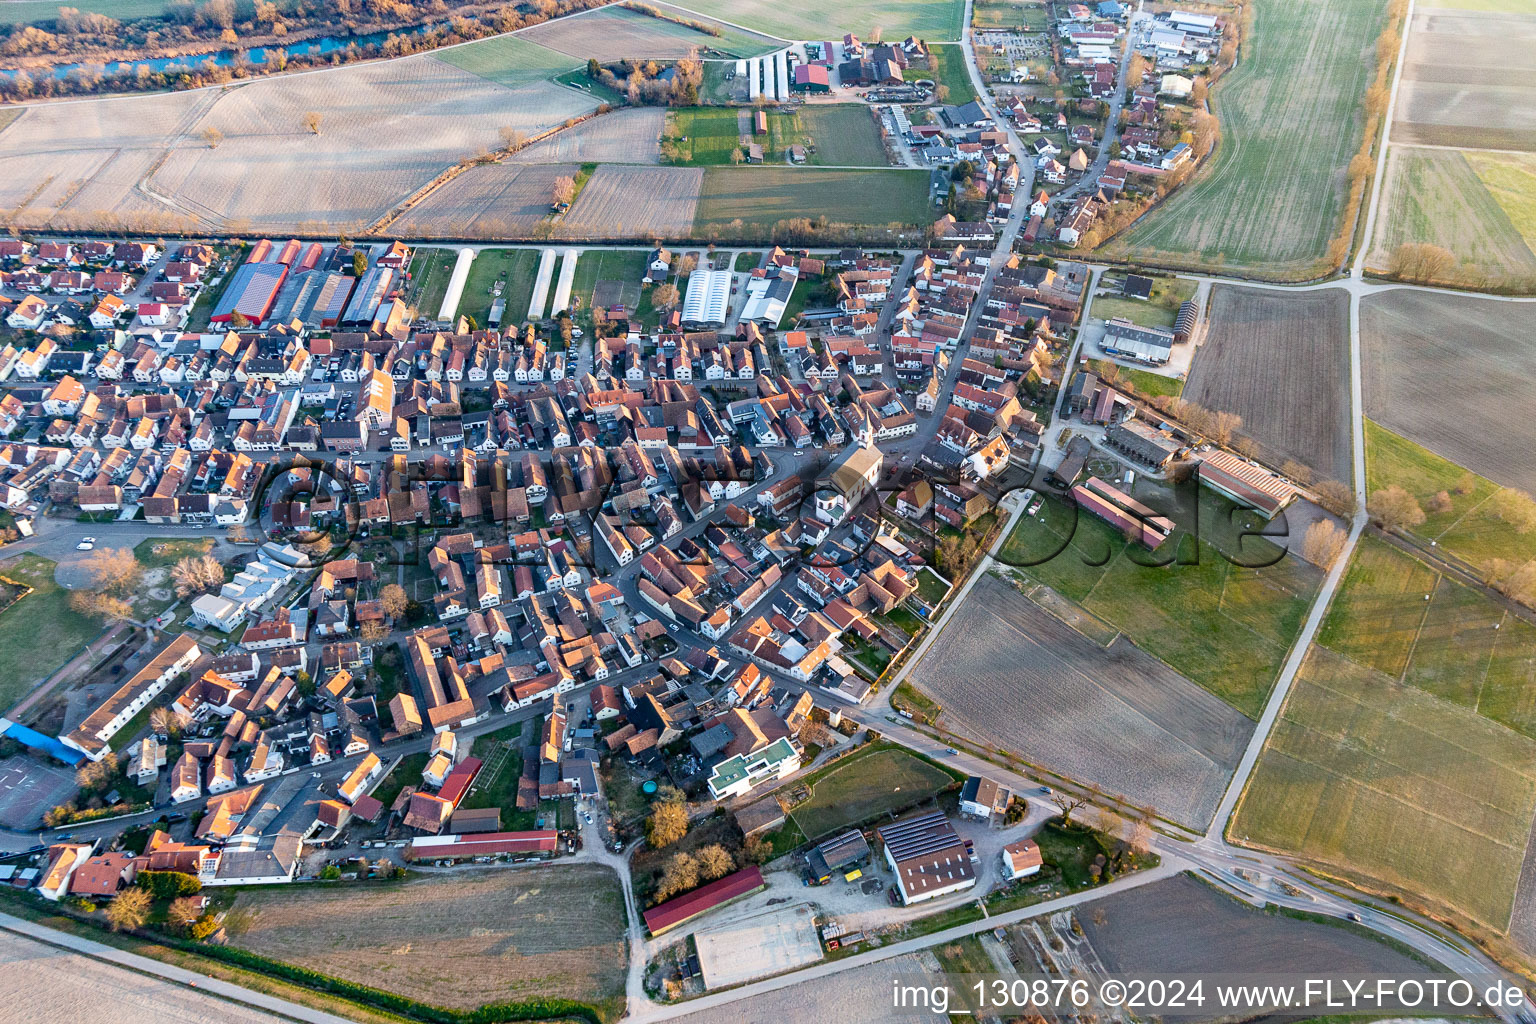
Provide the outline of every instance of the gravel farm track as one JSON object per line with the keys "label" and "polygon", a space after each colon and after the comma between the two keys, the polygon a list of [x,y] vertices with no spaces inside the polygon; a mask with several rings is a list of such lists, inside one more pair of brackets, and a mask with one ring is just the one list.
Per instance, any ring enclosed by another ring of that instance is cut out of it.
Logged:
{"label": "gravel farm track", "polygon": [[1531,345],[1529,307],[1478,298],[1399,290],[1364,298],[1361,313],[1365,413],[1369,418],[1458,464],[1505,485],[1536,493],[1536,421],[1528,416],[1509,416],[1511,410],[1529,406],[1532,380],[1536,380],[1536,348]]}
{"label": "gravel farm track", "polygon": [[1094,783],[1180,823],[1205,828],[1252,729],[1252,722],[1224,701],[1186,679],[1122,637],[1105,648],[1086,638],[1001,580],[989,575],[977,580],[974,591],[911,673],[910,682],[945,708],[939,724],[955,734],[1013,751],[1030,762],[1085,783]]}
{"label": "gravel farm track", "polygon": [[433,875],[394,885],[260,888],[241,892],[227,918],[232,945],[434,1004],[467,1011],[485,1004],[545,996],[596,1002],[622,995],[626,969],[625,916],[617,876],[608,868],[595,865],[553,865]]}
{"label": "gravel farm track", "polygon": [[1232,412],[1243,418],[1242,432],[1255,439],[1274,463],[1291,457],[1310,466],[1322,476],[1348,482],[1351,475],[1348,294],[1340,288],[1291,293],[1218,285],[1211,291],[1209,328],[1191,367],[1182,397],[1210,409]]}

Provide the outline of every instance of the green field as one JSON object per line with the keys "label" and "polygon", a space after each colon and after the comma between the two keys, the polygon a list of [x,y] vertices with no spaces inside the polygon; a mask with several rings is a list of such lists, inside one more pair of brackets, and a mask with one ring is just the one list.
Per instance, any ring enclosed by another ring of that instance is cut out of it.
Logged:
{"label": "green field", "polygon": [[1174,326],[1178,310],[1182,303],[1194,297],[1198,285],[1196,281],[1172,277],[1154,276],[1151,297],[1146,300],[1128,298],[1121,294],[1093,296],[1089,312],[1092,317],[1106,321],[1121,316],[1140,326],[1170,329]]}
{"label": "green field", "polygon": [[1160,396],[1177,397],[1181,395],[1184,381],[1145,370],[1113,364],[1105,360],[1089,360],[1089,368],[1103,379],[1110,379],[1112,372],[1113,378],[1110,382],[1129,387],[1138,395],[1151,398]]}
{"label": "green field", "polygon": [[1536,625],[1503,609],[1477,591],[1441,575],[1422,562],[1381,541],[1368,538],[1360,544],[1318,634],[1317,642],[1369,669],[1412,686],[1536,739]]}
{"label": "green field", "polygon": [[908,35],[915,35],[928,41],[961,39],[964,5],[958,0],[848,0],[832,5],[785,4],[776,0],[678,0],[674,6],[789,40],[818,40],[835,38],[850,32],[865,40],[878,28],[886,40],[898,40]]}
{"label": "green field", "polygon": [[1026,32],[1045,32],[1048,26],[1047,5],[1039,0],[978,0],[973,4],[972,23],[977,29],[1021,29]]}
{"label": "green field", "polygon": [[696,234],[706,238],[711,231],[726,228],[738,220],[744,226],[768,229],[782,220],[793,218],[823,218],[828,222],[875,226],[894,224],[909,226],[927,225],[934,217],[928,199],[928,175],[926,171],[889,169],[850,170],[773,166],[706,168],[694,226]]}
{"label": "green field", "polygon": [[[1536,532],[1523,534],[1493,514],[1496,496],[1502,489],[1498,484],[1473,473],[1368,420],[1366,421],[1367,493],[1392,485],[1403,487],[1418,500],[1426,513],[1426,521],[1412,532],[1479,570],[1495,558],[1519,565],[1536,559]],[[1448,503],[1443,511],[1433,511],[1435,497],[1443,491]]]}
{"label": "green field", "polygon": [[1536,281],[1536,172],[1536,158],[1393,146],[1390,152],[1377,233],[1369,264],[1374,270],[1387,271],[1392,250],[1405,243],[1429,243],[1443,247],[1457,258],[1457,266],[1445,276],[1446,282],[1475,288]]}
{"label": "green field", "polygon": [[[1240,568],[1220,554],[1224,551],[1240,556],[1247,565],[1259,565],[1276,554],[1270,540],[1239,540],[1238,525],[1256,522],[1244,515],[1235,523],[1227,518],[1230,505],[1202,488],[1199,513],[1201,539],[1197,542],[1182,529],[1154,554],[1127,542],[1113,527],[1085,511],[1078,516],[1064,501],[1048,496],[1038,515],[1022,517],[999,553],[999,561],[1010,564],[1109,623],[1148,652],[1252,718],[1259,714],[1322,577],[1318,569],[1290,555],[1265,568]],[[1176,551],[1182,559],[1199,563],[1154,567],[1147,563],[1172,557]],[[1188,510],[1172,517],[1181,524],[1193,521]],[[1155,502],[1138,489],[1137,496]]]}
{"label": "green field", "polygon": [[761,136],[752,135],[750,111],[734,108],[702,107],[668,111],[665,138],[676,155],[667,162],[684,165],[726,165],[739,162],[735,157],[744,150],[744,140],[749,139],[763,146],[765,165],[786,163],[790,145],[806,146],[808,165],[884,167],[888,162],[878,128],[867,106],[851,105],[806,106],[794,111],[766,111],[768,134]]}
{"label": "green field", "polygon": [[103,14],[121,21],[164,15],[170,4],[167,0],[80,0],[67,4],[62,4],[49,0],[6,0],[0,3],[0,24],[15,24],[32,23],[56,19],[60,6],[70,6],[82,12]]}
{"label": "green field", "polygon": [[419,316],[435,319],[438,315],[457,259],[457,249],[421,247],[415,250],[409,269],[412,278],[407,304],[415,308]]}
{"label": "green field", "polygon": [[32,587],[33,591],[0,612],[0,709],[7,709],[26,694],[38,682],[75,656],[102,631],[102,625],[94,618],[76,613],[69,606],[69,593],[54,581],[55,562],[32,554],[24,554],[0,563],[0,575]]}
{"label": "green field", "polygon": [[[494,297],[491,290],[498,280],[506,280],[501,296],[507,301],[502,327],[525,322],[541,255],[534,249],[481,250],[471,266],[456,316],[468,315],[473,317],[478,327],[484,328]],[[426,315],[436,316],[437,310],[432,308]]]}
{"label": "green field", "polygon": [[1223,77],[1212,94],[1223,136],[1208,166],[1105,250],[1121,257],[1211,268],[1241,268],[1287,277],[1316,271],[1341,220],[1349,190],[1345,172],[1363,133],[1362,99],[1374,71],[1374,48],[1384,20],[1385,0],[1302,0],[1289,4],[1256,4],[1255,26],[1236,68]]}
{"label": "green field", "polygon": [[1536,743],[1468,710],[1374,672],[1322,647],[1312,648],[1241,801],[1230,832],[1234,838],[1302,856],[1348,874],[1365,875],[1449,905],[1479,921],[1502,930],[1508,922],[1536,803]]}
{"label": "green field", "polygon": [[900,749],[884,748],[868,753],[855,754],[821,774],[810,776],[811,796],[788,813],[807,839],[815,840],[889,812],[920,803],[951,785],[955,780],[945,771]]}
{"label": "green field", "polygon": [[907,77],[911,79],[932,77],[937,86],[946,87],[948,91],[944,102],[953,105],[962,105],[977,98],[965,61],[962,48],[958,44],[932,45],[930,51],[936,63],[936,69],[931,72],[909,70]]}
{"label": "green field", "polygon": [[503,35],[434,51],[434,57],[479,77],[510,87],[550,80],[583,62],[552,49],[511,35]]}

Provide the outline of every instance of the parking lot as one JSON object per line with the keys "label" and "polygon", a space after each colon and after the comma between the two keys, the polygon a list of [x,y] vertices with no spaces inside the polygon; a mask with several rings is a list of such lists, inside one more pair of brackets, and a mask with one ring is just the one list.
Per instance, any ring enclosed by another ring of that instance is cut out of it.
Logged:
{"label": "parking lot", "polygon": [[37,827],[46,811],[72,797],[77,789],[72,773],[26,756],[18,756],[0,762],[0,826],[15,829],[27,829]]}

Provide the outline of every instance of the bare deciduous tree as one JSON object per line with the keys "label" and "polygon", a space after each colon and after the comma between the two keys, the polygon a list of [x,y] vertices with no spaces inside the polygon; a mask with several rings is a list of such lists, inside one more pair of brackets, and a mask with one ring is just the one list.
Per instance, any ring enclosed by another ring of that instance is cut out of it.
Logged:
{"label": "bare deciduous tree", "polygon": [[380,600],[384,613],[392,619],[397,619],[405,614],[409,602],[404,588],[398,584],[388,584],[380,590]]}
{"label": "bare deciduous tree", "polygon": [[677,287],[669,282],[658,285],[654,290],[652,296],[653,305],[664,310],[670,310],[676,306],[679,300],[679,293]]}
{"label": "bare deciduous tree", "polygon": [[1423,523],[1426,517],[1416,498],[1400,486],[1393,485],[1378,490],[1370,495],[1367,502],[1367,512],[1383,529],[1390,530],[1410,529]]}
{"label": "bare deciduous tree", "polygon": [[1393,276],[1403,280],[1419,283],[1429,283],[1440,278],[1455,265],[1455,256],[1443,247],[1428,243],[1404,243],[1393,250],[1388,259],[1388,272]]}
{"label": "bare deciduous tree", "polygon": [[1334,480],[1325,480],[1314,486],[1314,493],[1322,507],[1338,516],[1348,519],[1354,516],[1357,504],[1355,493],[1347,484]]}
{"label": "bare deciduous tree", "polygon": [[1342,552],[1348,535],[1331,520],[1323,519],[1310,524],[1305,532],[1303,540],[1302,557],[1307,561],[1326,569],[1332,566]]}
{"label": "bare deciduous tree", "polygon": [[575,197],[575,182],[572,176],[560,176],[555,179],[553,186],[553,201],[557,204],[565,205],[571,203]]}
{"label": "bare deciduous tree", "polygon": [[309,111],[304,114],[302,122],[304,128],[311,133],[317,135],[321,134],[321,128],[323,121],[323,114],[317,111]]}
{"label": "bare deciduous tree", "polygon": [[1511,488],[1504,488],[1494,494],[1489,500],[1490,511],[1498,519],[1513,527],[1518,534],[1525,534],[1536,528],[1536,502],[1525,492]]}
{"label": "bare deciduous tree", "polygon": [[209,126],[203,132],[201,136],[210,149],[216,149],[222,142],[224,138],[223,134],[217,127]]}
{"label": "bare deciduous tree", "polygon": [[216,558],[209,554],[181,558],[171,569],[171,578],[178,596],[184,598],[221,587],[224,582],[224,569]]}

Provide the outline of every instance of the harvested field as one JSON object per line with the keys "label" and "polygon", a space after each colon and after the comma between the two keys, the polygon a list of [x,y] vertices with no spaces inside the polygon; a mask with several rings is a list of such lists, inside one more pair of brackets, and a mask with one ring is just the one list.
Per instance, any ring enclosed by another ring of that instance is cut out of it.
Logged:
{"label": "harvested field", "polygon": [[1351,477],[1348,306],[1347,292],[1333,289],[1296,293],[1279,293],[1218,284],[1211,293],[1209,330],[1196,354],[1182,396],[1209,409],[1234,412],[1243,418],[1242,432],[1254,438],[1276,464],[1288,456],[1309,465],[1323,476],[1348,482]]}
{"label": "harvested field", "polygon": [[1338,922],[1320,923],[1272,914],[1242,904],[1187,874],[1178,876],[1096,900],[1093,906],[1103,912],[1078,915],[1086,936],[1109,972],[1218,973],[1268,972],[1318,976],[1343,974],[1420,975],[1424,965],[1365,933],[1340,926]]}
{"label": "harvested field", "polygon": [[[504,125],[532,132],[593,109],[594,99],[542,81],[511,90],[427,54],[388,61],[257,79],[228,88],[29,105],[5,134],[6,151],[0,171],[0,209],[26,208],[19,221],[33,226],[111,225],[133,223],[233,228],[273,232],[355,230],[372,222],[445,169],[476,152],[497,148]],[[320,114],[320,134],[309,131],[304,122],[309,111]],[[221,136],[213,149],[203,135],[212,129]],[[60,174],[61,157],[70,169]]]}
{"label": "harvested field", "polygon": [[678,1024],[826,1024],[829,1020],[842,1024],[934,1024],[935,1014],[925,1009],[902,1013],[892,1010],[891,986],[893,977],[912,979],[932,973],[931,957],[921,954],[906,954],[865,966],[838,972],[816,980],[814,984],[796,984],[677,1018]]}
{"label": "harvested field", "polygon": [[230,912],[232,945],[437,1005],[467,1010],[489,1003],[546,997],[574,999],[607,1006],[609,1012],[622,1007],[627,953],[623,938],[627,924],[618,880],[610,869],[585,865],[554,865],[545,867],[443,875],[387,886],[242,890]]}
{"label": "harvested field", "polygon": [[707,989],[720,989],[796,969],[824,959],[810,904],[801,905],[698,931],[694,935]]}
{"label": "harvested field", "polygon": [[1536,151],[1536,11],[1454,11],[1430,7],[1415,11],[1391,134],[1392,141],[1471,148]]}
{"label": "harvested field", "polygon": [[39,1021],[110,1019],[119,1024],[164,1024],[169,1021],[218,1021],[222,1024],[274,1024],[287,1019],[191,989],[181,983],[145,974],[5,931],[0,933],[0,999],[6,1007],[9,1021]]}
{"label": "harvested field", "polygon": [[1230,834],[1238,840],[1297,855],[1344,874],[1364,876],[1430,899],[1502,932],[1508,924],[1536,807],[1536,743],[1468,710],[1359,665],[1321,646],[1310,650],[1239,805]]}
{"label": "harvested field", "polygon": [[1428,243],[1440,246],[1457,257],[1457,265],[1444,276],[1445,282],[1475,288],[1529,284],[1536,289],[1536,256],[1531,247],[1536,238],[1522,236],[1522,229],[1536,233],[1536,158],[1462,152],[1395,145],[1390,150],[1384,184],[1383,209],[1370,258],[1371,268],[1386,272],[1393,250],[1406,243]]}
{"label": "harvested field", "polygon": [[593,174],[570,211],[562,217],[558,227],[559,237],[586,240],[639,238],[682,238],[690,235],[695,219],[704,172],[692,168],[600,166]]}
{"label": "harvested field", "polygon": [[1220,115],[1222,140],[1207,166],[1106,250],[1132,259],[1213,268],[1244,268],[1268,275],[1298,276],[1316,272],[1346,211],[1348,163],[1359,147],[1364,124],[1360,106],[1374,70],[1374,49],[1384,21],[1385,0],[1303,0],[1294,4],[1254,5],[1255,25],[1237,67],[1221,79],[1212,96]]}
{"label": "harvested field", "polygon": [[958,734],[1014,751],[1027,760],[1085,783],[1095,783],[1178,822],[1203,827],[1211,817],[1252,727],[1241,713],[1121,638],[1105,648],[1088,640],[996,577],[984,576],[912,674],[911,681],[945,707],[941,724]]}
{"label": "harvested field", "polygon": [[778,0],[679,0],[674,6],[771,34],[783,39],[817,39],[834,38],[850,32],[865,38],[878,27],[886,40],[898,39],[910,34],[930,41],[957,40],[961,38],[964,5],[956,0],[847,0],[828,6],[783,3]]}
{"label": "harvested field", "polygon": [[1536,374],[1536,349],[1530,345],[1531,306],[1493,300],[1398,290],[1362,299],[1361,319],[1365,413],[1374,421],[1449,460],[1508,486],[1536,492],[1536,461],[1529,455],[1536,446],[1536,422],[1529,417],[1509,417],[1505,411],[1527,403]]}
{"label": "harvested field", "polygon": [[715,231],[743,230],[757,235],[765,232],[784,219],[824,217],[829,222],[872,226],[925,224],[932,219],[926,172],[913,170],[856,170],[757,166],[753,167],[713,167],[705,170],[694,229],[701,238]]}
{"label": "harvested field", "polygon": [[568,55],[538,44],[527,32],[517,35],[503,35],[433,51],[432,58],[497,84],[510,87],[544,82],[583,63]]}
{"label": "harvested field", "polygon": [[507,162],[474,166],[439,188],[394,223],[391,232],[406,237],[526,238],[534,236],[548,220],[555,179],[562,176],[574,176],[579,168],[566,164],[525,164]]}
{"label": "harvested field", "polygon": [[620,108],[604,116],[588,120],[520,151],[509,159],[521,163],[602,163],[657,164],[660,159],[659,143],[666,114],[662,107]]}
{"label": "harvested field", "polygon": [[683,12],[678,15],[716,25],[718,35],[620,6],[609,6],[575,15],[554,19],[521,33],[522,38],[566,54],[583,62],[594,57],[604,63],[626,59],[649,58],[664,60],[683,58],[695,51],[738,57],[758,56],[782,46],[782,42],[767,36],[726,26]]}
{"label": "harvested field", "polygon": [[840,762],[825,774],[815,777],[809,798],[792,809],[788,814],[808,839],[817,840],[880,815],[906,808],[925,801],[956,781],[942,770],[902,750],[887,748]]}

